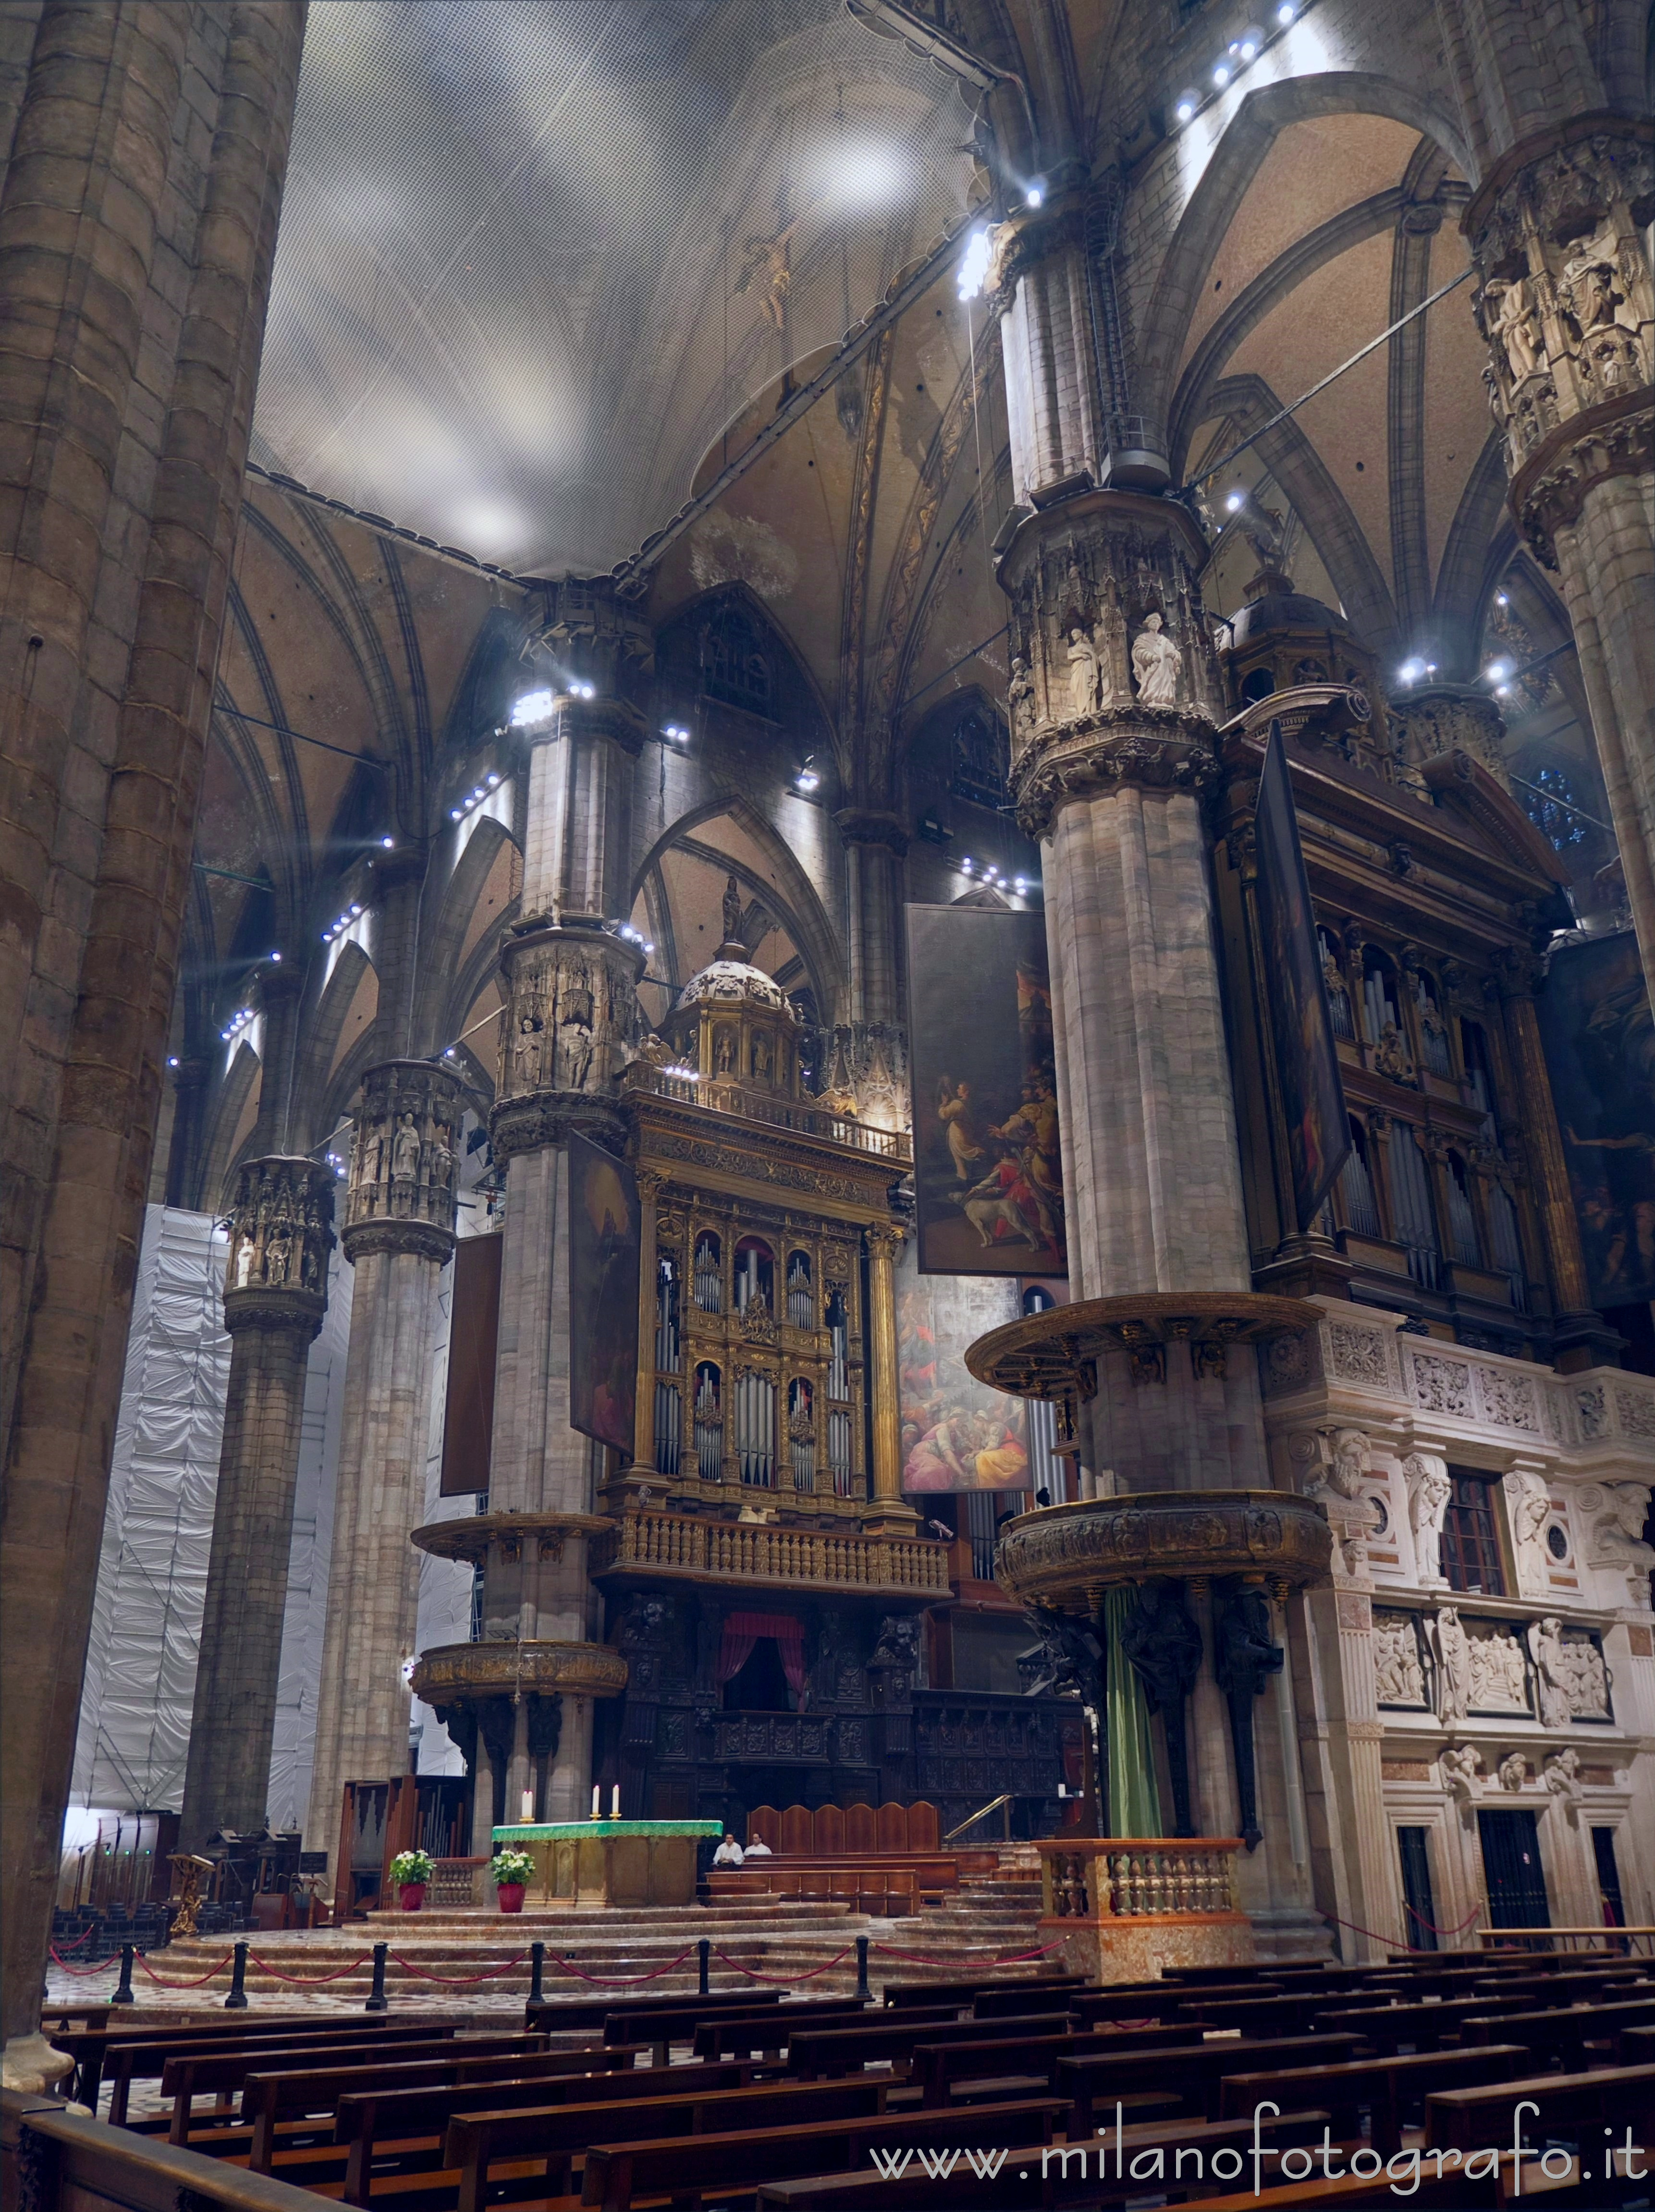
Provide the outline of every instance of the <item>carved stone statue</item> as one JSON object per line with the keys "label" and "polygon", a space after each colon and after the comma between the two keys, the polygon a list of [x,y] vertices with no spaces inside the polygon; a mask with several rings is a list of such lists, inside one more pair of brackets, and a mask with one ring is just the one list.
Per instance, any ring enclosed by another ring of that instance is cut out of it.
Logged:
{"label": "carved stone statue", "polygon": [[1543,1768],[1542,1778],[1547,1790],[1573,1814],[1580,1802],[1581,1791],[1579,1754],[1573,1746],[1548,1759]]}
{"label": "carved stone statue", "polygon": [[1646,1578],[1655,1565],[1655,1547],[1643,1540],[1641,1533],[1648,1512],[1651,1488],[1639,1482],[1604,1485],[1604,1499],[1610,1508],[1609,1516],[1598,1521],[1595,1530],[1599,1561],[1622,1568],[1629,1578],[1633,1596],[1641,1596]]}
{"label": "carved stone statue", "polygon": [[1098,665],[1097,653],[1086,630],[1077,623],[1070,631],[1070,641],[1064,657],[1069,665],[1070,713],[1076,718],[1093,713],[1098,703]]}
{"label": "carved stone statue", "polygon": [[1253,1704],[1269,1676],[1281,1671],[1285,1656],[1271,1638],[1268,1601],[1261,1589],[1232,1585],[1214,1592],[1214,1676],[1228,1703],[1240,1810],[1242,1839],[1250,1852],[1263,1838],[1258,1821],[1253,1737]]}
{"label": "carved stone statue", "polygon": [[722,925],[724,941],[731,943],[740,941],[741,903],[739,885],[735,875],[729,874],[722,897]]}
{"label": "carved stone statue", "polygon": [[1495,280],[1486,288],[1485,301],[1493,310],[1488,318],[1489,336],[1504,349],[1512,379],[1520,381],[1542,364],[1539,333],[1530,301],[1527,280],[1520,278],[1512,282]]}
{"label": "carved stone statue", "polygon": [[1565,1676],[1561,1620],[1554,1615],[1530,1623],[1526,1638],[1530,1658],[1535,1672],[1540,1720],[1548,1727],[1565,1727],[1571,1718],[1569,1688]]}
{"label": "carved stone statue", "polygon": [[1496,1627],[1487,1633],[1470,1635],[1468,1639],[1471,1675],[1470,1697],[1473,1709],[1526,1713],[1530,1707],[1524,1651],[1512,1631]]}
{"label": "carved stone statue", "polygon": [[417,1181],[422,1149],[421,1142],[412,1113],[405,1113],[400,1120],[394,1144],[392,1168],[393,1182],[411,1183]]}
{"label": "carved stone statue", "polygon": [[1478,1793],[1481,1755],[1474,1746],[1465,1745],[1446,1748],[1439,1754],[1439,1767],[1443,1785],[1461,1805],[1468,1804]]}
{"label": "carved stone statue", "polygon": [[1374,1048],[1374,1066],[1376,1072],[1391,1080],[1403,1084],[1412,1084],[1415,1071],[1405,1038],[1395,1023],[1386,1021]]}
{"label": "carved stone statue", "polygon": [[1539,1595],[1547,1589],[1547,1569],[1543,1531],[1549,1512],[1549,1488],[1543,1476],[1530,1468],[1513,1468],[1503,1479],[1520,1590]]}
{"label": "carved stone statue", "polygon": [[1409,1614],[1375,1614],[1373,1625],[1376,1696],[1381,1705],[1421,1707],[1426,1704],[1425,1682],[1414,1626]]}
{"label": "carved stone statue", "polygon": [[1019,1675],[1024,1679],[1025,1695],[1076,1694],[1084,1705],[1094,1707],[1100,1702],[1099,1672],[1104,1654],[1097,1638],[1081,1620],[1037,1608],[1026,1608],[1025,1616],[1039,1641],[1036,1649],[1019,1658]]}
{"label": "carved stone statue", "polygon": [[1573,240],[1561,276],[1560,290],[1583,336],[1601,325],[1614,322],[1624,297],[1619,283],[1619,241],[1611,222],[1606,221],[1595,235],[1583,235]]}
{"label": "carved stone statue", "polygon": [[1469,1642],[1456,1607],[1440,1606],[1429,1632],[1436,1664],[1436,1710],[1439,1719],[1449,1723],[1464,1718],[1470,1709],[1471,1669]]}
{"label": "carved stone statue", "polygon": [[1521,1751],[1513,1751],[1501,1761],[1497,1771],[1500,1787],[1515,1794],[1524,1787],[1528,1779],[1528,1763]]}
{"label": "carved stone statue", "polygon": [[1007,691],[1007,702],[1014,735],[1020,743],[1032,734],[1037,717],[1035,684],[1026,661],[1021,655],[1013,655]]}
{"label": "carved stone statue", "polygon": [[1417,1579],[1422,1586],[1439,1585],[1444,1581],[1440,1561],[1440,1544],[1445,1514],[1452,1487],[1445,1461],[1436,1455],[1415,1453],[1405,1459],[1402,1467],[1409,1493],[1410,1525],[1414,1537]]}
{"label": "carved stone statue", "polygon": [[1141,1589],[1137,1605],[1122,1632],[1122,1647],[1143,1684],[1150,1712],[1162,1712],[1174,1807],[1175,1834],[1181,1837],[1194,1835],[1189,1792],[1185,1720],[1186,1702],[1199,1673],[1202,1654],[1202,1635],[1175,1585],[1153,1581]]}
{"label": "carved stone statue", "polygon": [[1145,627],[1135,639],[1132,653],[1133,672],[1138,684],[1140,702],[1150,706],[1175,706],[1178,701],[1182,672],[1181,656],[1176,643],[1165,634],[1161,614],[1153,611],[1145,617]]}

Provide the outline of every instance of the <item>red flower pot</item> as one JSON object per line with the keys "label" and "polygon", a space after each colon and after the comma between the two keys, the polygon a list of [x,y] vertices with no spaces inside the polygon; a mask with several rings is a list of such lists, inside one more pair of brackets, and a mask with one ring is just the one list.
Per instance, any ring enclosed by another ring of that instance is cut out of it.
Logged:
{"label": "red flower pot", "polygon": [[399,1889],[399,1907],[405,1912],[415,1912],[422,1909],[426,1892],[426,1883],[401,1883]]}
{"label": "red flower pot", "polygon": [[526,1886],[520,1882],[497,1884],[496,1893],[500,1911],[506,1913],[521,1913]]}

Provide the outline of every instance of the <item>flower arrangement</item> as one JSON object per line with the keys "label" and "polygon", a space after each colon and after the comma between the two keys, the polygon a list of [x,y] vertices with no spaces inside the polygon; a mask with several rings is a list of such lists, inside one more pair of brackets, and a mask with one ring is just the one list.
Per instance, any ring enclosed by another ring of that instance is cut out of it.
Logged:
{"label": "flower arrangement", "polygon": [[435,1863],[431,1856],[422,1849],[400,1851],[392,1860],[390,1870],[391,1881],[397,1887],[424,1885],[429,1883],[435,1870]]}
{"label": "flower arrangement", "polygon": [[534,1859],[528,1852],[507,1848],[498,1850],[490,1863],[490,1876],[496,1887],[526,1884],[534,1872]]}

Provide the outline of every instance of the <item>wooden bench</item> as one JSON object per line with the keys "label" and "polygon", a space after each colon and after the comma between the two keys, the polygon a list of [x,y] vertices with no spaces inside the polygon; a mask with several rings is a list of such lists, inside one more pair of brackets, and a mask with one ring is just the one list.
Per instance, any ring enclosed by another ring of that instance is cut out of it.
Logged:
{"label": "wooden bench", "polygon": [[[289,2023],[279,2036],[257,2035],[242,2039],[229,2033],[203,2039],[194,2027],[173,2028],[164,2035],[154,2030],[155,2039],[109,2044],[105,2054],[102,2071],[111,2087],[110,2124],[127,2125],[132,2081],[161,2079],[167,2059],[187,2055],[211,2055],[234,2049],[297,2049],[411,2039],[439,2033],[429,2025],[401,2027],[389,2032],[380,2021],[370,2020],[358,2028],[356,2023],[317,2022],[313,2014],[309,2023]],[[153,2128],[140,2123],[140,2131],[154,2131],[162,2124],[157,2121]]]}
{"label": "wooden bench", "polygon": [[[734,2004],[722,2005],[700,1998],[656,2002],[652,2006],[606,2014],[601,2029],[603,2042],[640,2042],[654,2046],[655,2063],[666,2065],[672,2044],[691,2042],[697,2027],[721,2017],[742,2017],[742,2008]],[[766,1993],[759,1993],[754,2003],[745,2008],[747,2013],[770,2009]]]}
{"label": "wooden bench", "polygon": [[1357,2046],[1354,2036],[1317,2037],[1249,2041],[1245,2039],[1144,2047],[1122,2052],[1104,2049],[1059,2058],[1054,2081],[1058,2093],[1069,2098],[1072,2115],[1068,2132],[1072,2137],[1093,2132],[1101,2113],[1105,2123],[1112,2125],[1116,2100],[1172,2080],[1185,2100],[1211,2120],[1220,2117],[1221,2085],[1226,2075],[1266,2065],[1287,2065],[1350,2057]]}
{"label": "wooden bench", "polygon": [[[606,1996],[591,1999],[550,2000],[526,2004],[525,2027],[532,2031],[560,2032],[592,2029],[601,2032],[611,2019],[619,2021],[641,2012],[659,2010],[671,2004],[693,2003],[703,2018],[721,2010],[753,2010],[781,2001],[780,1989],[714,1992],[685,2000],[660,1993],[623,2000]],[[616,2039],[629,2039],[623,2031]]]}
{"label": "wooden bench", "polygon": [[1620,2064],[1637,2064],[1655,2061],[1655,2027],[1634,2025],[1620,2028],[1615,2033],[1616,2059]]}
{"label": "wooden bench", "polygon": [[[599,2102],[457,2114],[447,2125],[443,2154],[444,2167],[459,2174],[455,2212],[484,2212],[490,2200],[491,2175],[520,2160],[544,2160],[550,2196],[568,2186],[573,2158],[585,2152],[598,2136],[612,2147],[670,2137],[686,2151],[696,2137],[809,2130],[814,2124],[855,2120],[884,2125],[884,2082],[870,2080],[805,2086],[789,2082],[719,2090],[697,2089],[642,2102],[631,2108]],[[674,2175],[668,2185],[676,2197],[686,2188]]]}
{"label": "wooden bench", "polygon": [[1244,1999],[1208,2000],[1206,1991],[1189,1996],[1183,2011],[1190,2019],[1199,2015],[1210,2030],[1238,2029],[1243,2035],[1299,2034],[1309,2032],[1313,2023],[1326,2014],[1328,2002],[1325,1993],[1309,1990]]}
{"label": "wooden bench", "polygon": [[[319,2025],[315,2013],[247,2017],[185,2023],[139,2012],[126,2014],[117,2026],[77,2031],[55,2032],[48,2038],[53,2047],[73,2058],[76,2069],[76,2099],[95,2112],[106,2056],[112,2048],[129,2043],[152,2043],[187,2035],[192,2044],[205,2046],[281,2038],[289,2033],[308,2033]],[[338,2022],[341,2040],[356,2033],[384,2033],[384,2022],[377,2017],[349,2014]],[[450,2015],[399,2016],[399,2027],[423,2027],[427,2033],[437,2033]]]}
{"label": "wooden bench", "polygon": [[[1425,2141],[1431,2147],[1469,2151],[1497,2146],[1510,2147],[1519,2118],[1526,2142],[1543,2143],[1549,2136],[1589,2138],[1595,2150],[1601,2146],[1605,2128],[1617,2143],[1624,2140],[1621,2130],[1630,2126],[1634,2147],[1655,2144],[1655,2063],[1567,2075],[1533,2075],[1488,2087],[1452,2088],[1432,2093],[1427,2099]],[[1533,2105],[1536,2110],[1518,2114],[1518,2105]]]}
{"label": "wooden bench", "polygon": [[[815,2031],[789,2039],[788,2069],[800,2078],[848,2073],[870,2063],[907,2061],[916,2042],[938,2043],[983,2039],[983,2023],[970,2021],[925,2024],[909,2022],[900,2015],[852,2029]],[[1067,2013],[1050,2013],[995,2022],[996,2033],[1014,2033],[1025,2037],[1068,2033],[1072,2025]]]}
{"label": "wooden bench", "polygon": [[[1254,2124],[1245,2121],[1154,2121],[1111,2128],[1106,2142],[1011,2147],[996,2174],[982,2178],[968,2169],[964,2178],[964,2204],[983,2212],[1005,2212],[1005,2208],[1059,2204],[1077,2195],[1086,2207],[1115,2206],[1159,2191],[1161,2184],[1151,2170],[1134,2177],[1132,2163],[1159,2150],[1169,2182],[1205,2175],[1206,2160],[1219,2148],[1250,2152]],[[939,2195],[938,2184],[917,2160],[904,2176],[891,2180],[872,2170],[764,2184],[758,2192],[758,2212],[955,2212]],[[1313,2111],[1263,2119],[1259,2124],[1260,2142],[1275,2150],[1320,2143],[1328,2115]],[[1176,2172],[1180,2151],[1195,2172],[1180,2178]]]}
{"label": "wooden bench", "polygon": [[[728,2013],[699,2020],[691,2033],[691,2049],[696,2057],[715,2057],[730,2051],[784,2051],[793,2033],[812,2026],[850,2025],[874,2016],[867,2002],[855,1999],[820,1999],[786,2004],[749,2014]],[[939,2008],[938,2017],[955,2017],[957,2008]]]}
{"label": "wooden bench", "polygon": [[[1182,2019],[1187,2023],[1197,2015],[1206,2021],[1207,1992],[1199,1995],[1164,1984],[1099,1990],[1086,1988],[1074,1991],[1064,2000],[1075,2017],[1091,2026],[1112,2021]],[[1225,1984],[1214,2001],[1224,2002],[1234,1998],[1232,1985]]]}
{"label": "wooden bench", "polygon": [[668,2137],[626,2144],[593,2143],[587,2156],[581,2203],[611,2212],[630,2212],[634,2197],[670,2192],[676,2201],[716,2191],[721,2197],[751,2193],[764,2182],[866,2165],[873,2149],[999,2148],[1034,2136],[1045,2142],[1062,2108],[1056,2099],[1045,2099],[857,2119],[815,2122],[801,2125],[689,2138]]}
{"label": "wooden bench", "polygon": [[1371,2112],[1371,2146],[1386,2158],[1401,2148],[1403,2100],[1424,2098],[1439,2087],[1476,2087],[1506,2081],[1530,2061],[1525,2046],[1501,2043],[1476,2049],[1387,2056],[1342,2063],[1231,2074],[1222,2082],[1220,2117],[1240,2117],[1268,2101],[1296,2107],[1314,2104],[1329,2109],[1336,2137],[1355,2137],[1360,2134],[1360,2111],[1365,2104]]}
{"label": "wooden bench", "polygon": [[1485,2045],[1498,2037],[1524,2043],[1533,2053],[1536,2063],[1556,2063],[1563,2072],[1582,2070],[1586,2064],[1588,2044],[1614,2038],[1618,2032],[1655,2024],[1655,1994],[1646,1999],[1473,2016],[1462,2022],[1462,2035],[1467,2045]]}
{"label": "wooden bench", "polygon": [[1465,1997],[1435,2002],[1337,2009],[1315,2014],[1316,2027],[1355,2033],[1376,2051],[1396,2051],[1405,2045],[1419,2047],[1440,2047],[1445,2039],[1458,2039],[1468,2019],[1482,2014],[1500,2021],[1523,2008],[1523,1999],[1490,2001],[1487,1997]]}
{"label": "wooden bench", "polygon": [[[192,2099],[202,2094],[241,2091],[248,2075],[256,2072],[290,2072],[301,2067],[309,2071],[417,2063],[423,2060],[452,2063],[455,2040],[450,2037],[413,2039],[395,2035],[377,2045],[363,2039],[342,2045],[284,2046],[256,2045],[249,2049],[179,2054],[169,2059],[161,2075],[161,2094],[173,2100],[167,2140],[180,2146],[190,2142]],[[518,2034],[472,2043],[470,2050],[477,2057],[514,2048],[526,2051],[544,2049],[544,2039]]]}
{"label": "wooden bench", "polygon": [[[398,2168],[441,2165],[448,2123],[459,2114],[562,2104],[640,2103],[747,2086],[753,2074],[749,2062],[693,2063],[668,2069],[636,2069],[628,2063],[608,2074],[579,2074],[554,2081],[535,2076],[455,2084],[447,2087],[346,2093],[336,2106],[332,2156],[343,2164],[342,2201],[362,2206],[370,2201],[376,2157],[393,2160]],[[327,2180],[321,2160],[313,2160],[302,2185],[313,2189]],[[600,2051],[548,2056],[576,2057],[599,2066],[624,2046]]]}
{"label": "wooden bench", "polygon": [[1001,1991],[1031,2000],[1041,2000],[1049,1996],[1060,1997],[1073,1988],[1086,1985],[1086,1976],[1080,1973],[1046,1974],[1009,1984],[997,1977],[948,1982],[894,1982],[885,1984],[882,1993],[884,2005],[888,2010],[951,2002],[964,2008],[983,1996],[991,1996]]}
{"label": "wooden bench", "polygon": [[[1124,2051],[1177,2047],[1183,2030],[1164,2024],[1141,2028],[1088,2033],[1078,2029],[1063,2034],[1013,2039],[916,2043],[910,2056],[909,2080],[921,2087],[921,2106],[930,2107],[948,2104],[961,2087],[1000,2096],[1028,2094],[1035,2087],[1054,2087],[1057,2061],[1070,2055],[1112,2055]],[[1013,2084],[1002,2077],[1018,2076]]]}

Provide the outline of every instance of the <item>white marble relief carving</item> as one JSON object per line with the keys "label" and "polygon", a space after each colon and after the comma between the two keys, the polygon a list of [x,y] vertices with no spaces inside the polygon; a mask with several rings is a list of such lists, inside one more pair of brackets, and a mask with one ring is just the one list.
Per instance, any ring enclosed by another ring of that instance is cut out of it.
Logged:
{"label": "white marble relief carving", "polygon": [[1441,1536],[1451,1489],[1445,1461],[1437,1455],[1415,1452],[1402,1462],[1402,1472],[1409,1491],[1410,1526],[1414,1538],[1416,1578],[1424,1588],[1439,1585],[1445,1581],[1440,1563]]}
{"label": "white marble relief carving", "polygon": [[1375,1613],[1373,1619],[1374,1656],[1377,1698],[1379,1705],[1423,1709],[1427,1704],[1425,1680],[1413,1617],[1406,1613]]}

